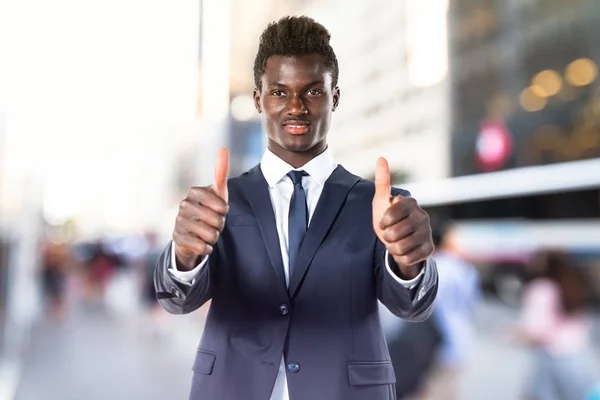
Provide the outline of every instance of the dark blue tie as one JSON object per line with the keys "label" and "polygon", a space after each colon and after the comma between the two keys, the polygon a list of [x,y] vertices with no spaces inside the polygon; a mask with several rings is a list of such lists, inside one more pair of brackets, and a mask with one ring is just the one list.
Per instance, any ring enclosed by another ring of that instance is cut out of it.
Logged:
{"label": "dark blue tie", "polygon": [[300,246],[307,230],[308,220],[308,212],[305,192],[302,185],[302,177],[309,175],[304,171],[290,171],[287,175],[290,177],[294,185],[294,188],[290,203],[289,211],[288,230],[289,277],[291,278]]}

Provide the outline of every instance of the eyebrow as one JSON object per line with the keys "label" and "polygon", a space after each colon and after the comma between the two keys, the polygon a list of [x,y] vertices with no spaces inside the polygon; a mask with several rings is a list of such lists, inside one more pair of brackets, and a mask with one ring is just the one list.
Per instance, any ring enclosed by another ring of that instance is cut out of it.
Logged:
{"label": "eyebrow", "polygon": [[[325,81],[321,80],[316,80],[314,81],[313,81],[304,86],[305,88],[308,87],[320,85],[323,85]],[[284,88],[288,86],[284,84],[279,82],[275,82],[270,84],[267,86],[274,87],[279,87]]]}

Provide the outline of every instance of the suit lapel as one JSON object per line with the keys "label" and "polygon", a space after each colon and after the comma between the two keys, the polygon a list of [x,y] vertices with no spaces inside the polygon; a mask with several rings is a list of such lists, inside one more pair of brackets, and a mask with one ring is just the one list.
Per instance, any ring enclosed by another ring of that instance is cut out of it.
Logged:
{"label": "suit lapel", "polygon": [[282,288],[287,292],[280,246],[275,217],[267,183],[263,175],[259,164],[245,174],[246,179],[240,179],[241,185],[253,211],[273,268],[276,275],[281,284]]}
{"label": "suit lapel", "polygon": [[294,296],[315,255],[316,252],[326,236],[331,226],[335,220],[350,189],[361,179],[351,174],[342,167],[338,166],[327,180],[325,184],[304,240],[300,248],[289,286],[290,297]]}

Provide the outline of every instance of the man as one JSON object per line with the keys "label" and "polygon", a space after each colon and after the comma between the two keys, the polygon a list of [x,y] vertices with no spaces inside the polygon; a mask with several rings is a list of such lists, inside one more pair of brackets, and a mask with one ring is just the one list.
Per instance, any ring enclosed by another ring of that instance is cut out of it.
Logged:
{"label": "man", "polygon": [[210,299],[211,305],[193,368],[190,400],[351,400],[394,399],[394,373],[378,316],[378,298],[398,317],[418,321],[429,317],[437,290],[437,271],[431,256],[433,248],[428,216],[404,190],[391,190],[387,160],[377,160],[376,184],[352,175],[334,161],[326,142],[331,116],[339,103],[338,66],[326,28],[307,17],[287,17],[269,25],[262,34],[254,68],[256,110],[261,114],[269,143],[259,166],[227,181],[228,157],[224,148],[218,155],[213,186],[191,188],[187,197],[181,202],[171,244],[164,250],[154,275],[157,295],[164,308],[172,313],[190,313]]}

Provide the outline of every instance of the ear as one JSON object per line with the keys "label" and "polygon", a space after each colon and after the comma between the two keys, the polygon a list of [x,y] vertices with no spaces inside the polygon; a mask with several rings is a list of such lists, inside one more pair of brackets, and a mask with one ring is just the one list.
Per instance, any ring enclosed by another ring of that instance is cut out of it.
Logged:
{"label": "ear", "polygon": [[254,102],[255,107],[258,113],[260,114],[262,111],[260,103],[260,90],[257,88],[255,88],[253,92],[253,96]]}
{"label": "ear", "polygon": [[335,111],[339,104],[340,98],[340,90],[338,86],[336,86],[333,90],[333,106],[332,111]]}

